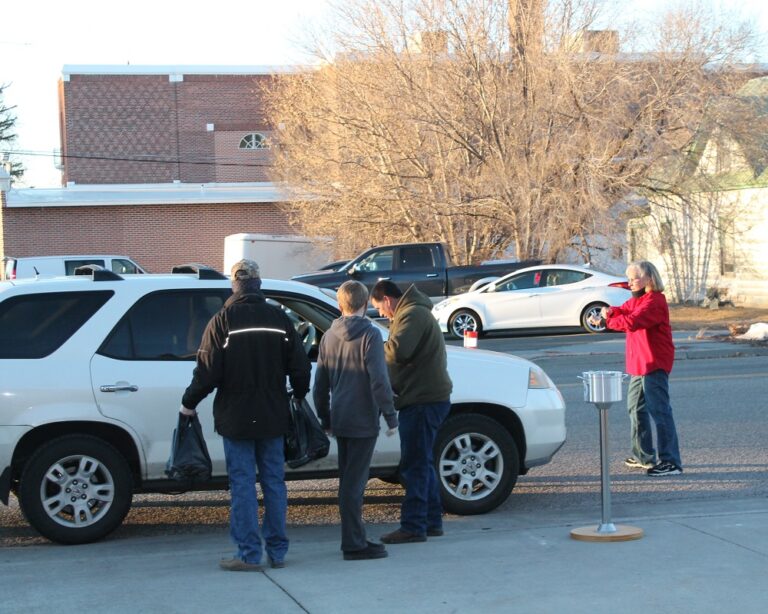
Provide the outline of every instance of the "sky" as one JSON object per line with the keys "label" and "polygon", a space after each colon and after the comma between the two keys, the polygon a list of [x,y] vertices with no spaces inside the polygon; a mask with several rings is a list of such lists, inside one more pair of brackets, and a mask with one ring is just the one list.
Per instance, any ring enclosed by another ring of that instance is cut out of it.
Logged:
{"label": "sky", "polygon": [[[331,0],[218,0],[203,3],[186,0],[133,0],[129,3],[114,3],[101,0],[25,0],[10,3],[0,11],[0,83],[8,85],[4,93],[5,106],[15,106],[17,140],[13,146],[26,169],[25,177],[16,187],[60,187],[61,174],[53,166],[52,150],[60,147],[58,116],[57,83],[64,65],[278,65],[307,63],[308,58],[301,49],[300,42],[305,26],[324,18]],[[737,3],[740,17],[751,16],[761,34],[768,34],[768,4],[763,0],[687,0],[730,7]],[[629,4],[638,16],[651,13],[668,4],[669,0],[630,0]],[[768,51],[756,59],[768,63]]]}

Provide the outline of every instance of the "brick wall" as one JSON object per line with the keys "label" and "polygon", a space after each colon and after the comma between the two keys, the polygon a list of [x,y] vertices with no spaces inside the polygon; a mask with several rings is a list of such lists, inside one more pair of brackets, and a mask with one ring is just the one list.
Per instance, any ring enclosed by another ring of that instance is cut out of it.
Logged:
{"label": "brick wall", "polygon": [[245,232],[272,234],[292,234],[285,215],[275,203],[253,204],[162,205],[20,208],[3,208],[1,212],[4,232],[3,254],[17,257],[68,254],[117,254],[130,256],[150,272],[169,272],[173,265],[191,262],[204,263],[219,270],[223,267],[224,238],[228,235]]}
{"label": "brick wall", "polygon": [[[245,153],[237,150],[238,137],[231,153],[216,147],[216,131],[263,132],[267,130],[259,94],[259,85],[272,77],[268,75],[184,75],[182,81],[170,81],[168,75],[73,75],[61,83],[62,149],[64,160],[64,180],[84,184],[145,183],[165,183],[177,180],[186,183],[222,181],[217,174],[238,181],[268,181],[268,152],[253,150]],[[236,156],[242,164],[234,174],[232,165],[216,168],[216,158]],[[214,131],[208,131],[208,124],[214,124]]]}

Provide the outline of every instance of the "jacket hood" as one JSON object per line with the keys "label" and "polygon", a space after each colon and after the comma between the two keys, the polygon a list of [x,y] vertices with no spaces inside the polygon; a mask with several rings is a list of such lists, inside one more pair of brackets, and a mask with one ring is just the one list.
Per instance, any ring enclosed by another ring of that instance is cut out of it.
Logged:
{"label": "jacket hood", "polygon": [[406,307],[419,305],[425,307],[430,311],[431,311],[434,305],[430,298],[419,290],[415,285],[411,285],[401,297],[398,303],[397,309],[405,308]]}
{"label": "jacket hood", "polygon": [[340,338],[345,341],[351,341],[361,336],[372,324],[367,318],[359,316],[342,316],[332,322],[330,330],[334,332]]}

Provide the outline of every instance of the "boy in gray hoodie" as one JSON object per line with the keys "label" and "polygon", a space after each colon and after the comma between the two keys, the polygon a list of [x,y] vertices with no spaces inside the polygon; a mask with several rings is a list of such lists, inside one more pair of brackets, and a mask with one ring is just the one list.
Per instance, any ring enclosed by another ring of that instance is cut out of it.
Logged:
{"label": "boy in gray hoodie", "polygon": [[383,341],[379,332],[365,315],[368,301],[368,291],[362,283],[348,280],[336,292],[343,316],[335,320],[320,342],[313,392],[315,407],[324,428],[337,438],[339,473],[339,504],[342,533],[341,549],[345,560],[357,560],[383,558],[388,555],[383,544],[367,541],[362,515],[363,496],[369,476],[370,465],[379,431],[379,415],[383,414],[388,426],[387,436],[395,434],[398,423],[384,353]]}

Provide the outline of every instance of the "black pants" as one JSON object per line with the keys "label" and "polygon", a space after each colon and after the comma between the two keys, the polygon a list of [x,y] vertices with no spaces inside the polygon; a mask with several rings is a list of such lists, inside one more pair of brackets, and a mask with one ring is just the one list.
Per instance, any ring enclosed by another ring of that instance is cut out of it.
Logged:
{"label": "black pants", "polygon": [[370,466],[376,442],[378,437],[357,438],[345,437],[337,437],[339,472],[339,507],[342,533],[341,550],[347,552],[364,549],[367,545],[366,534],[362,514],[363,498],[369,475]]}

